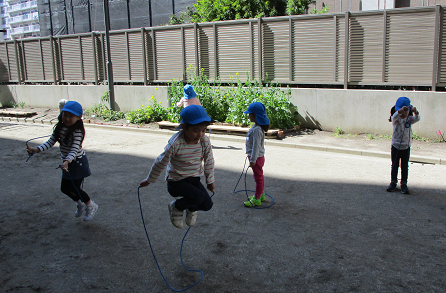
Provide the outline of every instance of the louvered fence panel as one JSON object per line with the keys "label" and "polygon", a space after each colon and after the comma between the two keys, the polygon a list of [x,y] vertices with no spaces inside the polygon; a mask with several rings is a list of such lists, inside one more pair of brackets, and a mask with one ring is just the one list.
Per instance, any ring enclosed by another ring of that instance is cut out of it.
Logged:
{"label": "louvered fence panel", "polygon": [[[15,47],[15,43],[13,42],[9,42],[11,43],[6,43],[7,53],[9,65],[10,77],[10,81],[16,82],[20,82],[21,80],[21,75],[19,71],[21,69],[19,69],[21,65],[20,59],[21,53],[19,45],[17,43],[17,48]],[[16,53],[17,51],[17,55],[16,57]]]}
{"label": "louvered fence panel", "polygon": [[42,68],[42,59],[41,54],[40,43],[38,39],[27,40],[21,41],[21,45],[23,54],[24,63],[25,65],[23,69],[24,71],[24,76],[23,81],[28,82],[36,82],[43,81],[44,79]]}
{"label": "louvered fence panel", "polygon": [[215,44],[214,37],[213,26],[201,26],[201,24],[198,28],[199,38],[199,51],[200,69],[202,70],[202,74],[208,76],[210,80],[214,80],[218,76],[216,71],[215,56],[216,58],[215,51]]}
{"label": "louvered fence panel", "polygon": [[305,17],[293,21],[293,81],[300,83],[332,83],[334,80],[334,67],[333,60],[335,52],[335,43],[336,39],[334,17],[327,17],[310,19]]}
{"label": "louvered fence panel", "polygon": [[76,36],[72,36],[74,37],[59,38],[60,47],[61,65],[62,81],[69,82],[81,82],[83,78],[82,79],[81,58],[82,58],[80,50],[79,38]]}
{"label": "louvered fence panel", "polygon": [[128,33],[129,52],[130,66],[130,80],[137,82],[144,82],[144,76],[145,72],[143,58],[144,59],[142,46],[144,45],[144,41],[142,37],[141,31],[133,31]]}
{"label": "louvered fence panel", "polygon": [[196,56],[195,39],[194,28],[193,27],[189,28],[184,28],[184,40],[185,62],[184,66],[187,71],[185,78],[188,74],[192,74],[196,72],[196,69],[200,69],[196,62]]}
{"label": "louvered fence panel", "polygon": [[219,76],[222,81],[236,81],[236,75],[240,76],[244,79],[246,72],[250,72],[251,61],[249,27],[249,23],[243,24],[229,24],[225,26],[216,26],[217,34],[218,69]]}
{"label": "louvered fence panel", "polygon": [[435,23],[435,14],[433,10],[432,12],[392,13],[388,12],[387,21],[387,40],[386,57],[387,61],[386,68],[386,77],[385,81],[391,84],[406,85],[431,85],[432,81],[432,68],[434,45]]}
{"label": "louvered fence panel", "polygon": [[173,79],[182,79],[183,72],[182,53],[181,32],[180,28],[169,30],[155,30],[155,39],[156,65],[156,79],[159,81],[170,81]]}
{"label": "louvered fence panel", "polygon": [[90,82],[95,82],[96,80],[96,73],[95,71],[96,61],[95,59],[96,49],[93,43],[92,36],[90,35],[87,35],[80,37],[81,47],[82,51],[83,81]]}
{"label": "louvered fence panel", "polygon": [[9,43],[4,42],[0,44],[0,82],[8,82],[9,80],[9,74],[7,52],[7,44]]}
{"label": "louvered fence panel", "polygon": [[110,53],[112,65],[113,73],[113,78],[114,82],[127,82],[130,80],[129,75],[129,65],[127,43],[127,38],[125,32],[119,31],[121,32],[110,34]]}
{"label": "louvered fence panel", "polygon": [[57,60],[56,59],[55,56],[52,56],[52,44],[55,41],[51,38],[42,38],[41,41],[41,47],[43,62],[43,76],[45,81],[48,82],[55,82],[54,78],[53,69],[53,61]]}
{"label": "louvered fence panel", "polygon": [[360,84],[375,84],[383,82],[382,81],[383,38],[384,26],[383,14],[375,15],[360,15],[350,17],[349,50],[349,83]]}
{"label": "louvered fence panel", "polygon": [[289,52],[290,48],[289,21],[287,20],[282,20],[284,21],[264,22],[262,27],[263,33],[263,80],[270,80],[282,82],[288,82],[290,79],[289,69],[290,65],[290,61]]}
{"label": "louvered fence panel", "polygon": [[442,21],[440,29],[439,51],[439,59],[438,78],[438,83],[443,84],[441,85],[446,86],[446,10],[442,8],[442,13],[441,17]]}

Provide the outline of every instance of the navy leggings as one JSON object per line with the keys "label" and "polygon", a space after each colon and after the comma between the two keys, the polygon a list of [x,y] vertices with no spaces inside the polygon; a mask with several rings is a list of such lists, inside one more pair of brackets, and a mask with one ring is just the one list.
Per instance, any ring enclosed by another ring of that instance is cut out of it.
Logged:
{"label": "navy leggings", "polygon": [[175,205],[177,209],[182,211],[186,209],[190,211],[196,211],[200,210],[207,211],[211,209],[213,205],[212,200],[207,191],[200,181],[200,177],[189,177],[182,180],[176,181],[167,181],[167,189],[171,196],[176,197],[182,197],[181,199],[177,199]]}
{"label": "navy leggings", "polygon": [[398,182],[397,178],[400,161],[401,159],[401,184],[407,184],[408,176],[409,161],[410,155],[410,147],[404,150],[399,150],[393,146],[392,145],[391,152],[392,165],[391,170],[391,182],[397,183]]}
{"label": "navy leggings", "polygon": [[[75,180],[67,179],[62,178],[61,187],[61,191],[68,196],[74,200],[72,201],[78,201],[79,199],[83,202],[85,203],[89,201],[90,201],[90,199],[87,193],[81,189],[81,185],[84,179],[85,178]],[[73,184],[73,182],[76,187],[76,190]],[[79,195],[80,192],[80,197]]]}

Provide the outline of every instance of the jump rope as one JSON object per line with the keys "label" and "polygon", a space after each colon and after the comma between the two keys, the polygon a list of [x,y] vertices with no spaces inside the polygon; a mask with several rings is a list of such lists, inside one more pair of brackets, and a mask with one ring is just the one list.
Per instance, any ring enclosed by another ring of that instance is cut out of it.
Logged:
{"label": "jump rope", "polygon": [[[72,178],[70,173],[67,170],[66,174],[67,172],[69,176],[74,188],[78,194],[81,201],[84,202],[81,195],[74,182]],[[47,136],[42,136],[30,139],[25,142],[26,146],[30,141],[35,140],[41,138],[49,137],[52,135],[45,135]],[[31,153],[27,159],[26,162],[32,157],[34,153]],[[56,170],[60,168],[61,168],[62,165],[59,165],[56,169]],[[82,184],[83,186],[83,181]]]}

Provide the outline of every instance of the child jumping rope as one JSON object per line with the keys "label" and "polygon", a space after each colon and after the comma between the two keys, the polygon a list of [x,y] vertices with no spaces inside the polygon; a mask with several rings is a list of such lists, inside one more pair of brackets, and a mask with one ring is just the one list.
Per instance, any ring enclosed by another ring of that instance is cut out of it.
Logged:
{"label": "child jumping rope", "polygon": [[183,218],[184,210],[186,210],[186,224],[193,227],[196,223],[197,213],[198,210],[209,211],[213,205],[212,199],[200,181],[200,177],[204,174],[206,178],[207,189],[213,193],[215,188],[214,179],[214,161],[212,147],[209,138],[205,135],[206,129],[211,120],[202,106],[196,105],[190,105],[180,112],[182,129],[170,138],[162,153],[158,157],[153,164],[147,178],[141,181],[139,186],[143,187],[147,186],[151,183],[155,183],[157,179],[167,166],[167,170],[165,178],[167,181],[167,188],[170,195],[174,197],[181,197],[180,199],[174,200],[168,205],[170,220],[174,226],[181,229],[183,226]]}
{"label": "child jumping rope", "polygon": [[183,87],[184,95],[176,105],[179,107],[183,106],[186,107],[190,105],[200,105],[201,107],[201,104],[198,98],[197,99],[197,95],[194,90],[192,85],[191,85],[188,84]]}
{"label": "child jumping rope", "polygon": [[247,207],[261,206],[261,202],[265,201],[263,168],[265,160],[264,155],[265,151],[264,146],[265,132],[268,131],[270,122],[268,118],[267,118],[265,106],[259,102],[255,102],[250,104],[245,114],[249,114],[249,118],[254,124],[247,133],[246,146],[246,153],[250,161],[250,167],[252,168],[255,182],[256,182],[255,195],[248,197],[249,200],[243,203]]}
{"label": "child jumping rope", "polygon": [[58,122],[55,126],[52,134],[48,141],[35,148],[31,147],[27,144],[27,151],[30,155],[44,151],[52,147],[58,142],[60,147],[61,157],[63,164],[59,166],[63,171],[61,185],[61,191],[72,199],[77,203],[77,209],[75,212],[75,217],[81,217],[85,210],[84,222],[92,220],[98,209],[98,205],[91,200],[89,196],[81,187],[84,178],[91,175],[87,157],[82,147],[82,143],[85,136],[85,131],[82,119],[83,112],[82,107],[78,102],[72,101],[67,101],[63,107],[61,113],[58,118]]}
{"label": "child jumping rope", "polygon": [[[391,115],[388,122],[392,122],[393,128],[391,155],[392,164],[391,167],[391,182],[387,189],[387,191],[391,192],[395,190],[398,182],[397,176],[398,174],[399,162],[401,159],[401,193],[405,194],[409,194],[409,190],[407,186],[408,174],[408,167],[410,155],[410,150],[412,139],[411,125],[419,121],[420,119],[419,113],[416,108],[411,106],[410,101],[407,97],[401,97],[397,99],[395,106],[391,107]],[[415,116],[411,116],[413,112]]]}

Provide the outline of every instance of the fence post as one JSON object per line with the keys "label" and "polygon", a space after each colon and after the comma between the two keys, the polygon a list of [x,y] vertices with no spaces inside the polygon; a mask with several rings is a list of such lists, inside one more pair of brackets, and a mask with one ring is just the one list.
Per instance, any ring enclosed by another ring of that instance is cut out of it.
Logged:
{"label": "fence post", "polygon": [[181,44],[182,62],[182,81],[185,82],[187,81],[186,69],[187,65],[186,64],[185,47],[185,46],[184,27],[182,26],[180,30],[181,30]]}
{"label": "fence post", "polygon": [[219,72],[218,68],[218,63],[217,48],[218,50],[217,42],[218,44],[217,30],[215,22],[213,24],[213,33],[214,43],[213,41],[214,49],[214,81],[217,80],[218,76],[219,76],[218,72]]}
{"label": "fence post", "polygon": [[338,40],[337,23],[337,16],[335,15],[333,16],[334,26],[334,35],[333,40],[334,38],[333,45],[333,82],[336,82],[337,70],[337,44]]}
{"label": "fence post", "polygon": [[91,32],[92,42],[92,46],[93,50],[92,55],[93,53],[94,71],[95,81],[95,85],[98,85],[98,72],[97,68],[98,64],[97,59],[97,48],[95,40],[95,33],[93,32]]}
{"label": "fence post", "polygon": [[145,28],[143,27],[141,27],[141,31],[142,49],[142,61],[143,67],[144,81],[144,85],[146,86],[148,85],[147,78],[147,70],[146,53],[147,55],[146,47],[146,43]]}
{"label": "fence post", "polygon": [[262,20],[261,16],[258,20],[258,39],[259,57],[259,78],[262,82],[264,80],[263,75],[263,68],[262,64],[263,60],[262,53],[263,55],[263,44],[262,31],[263,33],[262,26]]}
{"label": "fence post", "polygon": [[17,75],[18,79],[18,83],[21,84],[21,74],[20,65],[21,61],[19,59],[18,47],[18,43],[16,39],[14,39],[13,44],[14,42],[14,47],[16,63]]}
{"label": "fence post", "polygon": [[293,50],[294,46],[293,41],[293,23],[291,17],[291,16],[288,17],[289,21],[289,82],[292,82],[293,80]]}
{"label": "fence post", "polygon": [[254,54],[253,49],[254,51],[253,44],[253,23],[251,20],[249,23],[250,45],[250,80],[253,80],[254,74],[254,62],[253,57],[254,59]]}
{"label": "fence post", "polygon": [[345,38],[344,67],[344,89],[348,89],[349,66],[349,22],[350,12],[346,10],[345,15]]}
{"label": "fence post", "polygon": [[384,84],[386,81],[386,58],[387,38],[387,12],[384,8],[383,13],[383,39],[382,43],[383,47],[382,52],[382,76],[381,80]]}
{"label": "fence post", "polygon": [[151,29],[152,37],[152,49],[153,67],[153,71],[154,75],[153,78],[156,82],[158,75],[157,77],[157,72],[156,55],[156,49],[155,32],[153,28]]}
{"label": "fence post", "polygon": [[436,91],[438,76],[439,64],[440,60],[439,55],[440,30],[441,20],[441,14],[442,10],[440,5],[436,5],[435,12],[435,28],[434,43],[433,62],[432,83],[432,91]]}
{"label": "fence post", "polygon": [[201,72],[200,69],[199,56],[199,52],[198,47],[199,49],[198,42],[198,24],[196,23],[194,23],[194,36],[195,54],[195,59],[196,71],[196,75],[199,76]]}
{"label": "fence post", "polygon": [[54,45],[54,40],[53,36],[49,36],[50,45],[51,59],[52,67],[53,81],[54,85],[57,85],[58,79],[57,81],[56,68],[55,54]]}
{"label": "fence post", "polygon": [[80,66],[82,81],[85,81],[84,68],[83,55],[82,44],[82,40],[81,36],[78,36],[79,48],[79,52]]}

